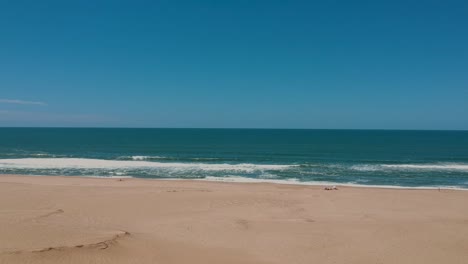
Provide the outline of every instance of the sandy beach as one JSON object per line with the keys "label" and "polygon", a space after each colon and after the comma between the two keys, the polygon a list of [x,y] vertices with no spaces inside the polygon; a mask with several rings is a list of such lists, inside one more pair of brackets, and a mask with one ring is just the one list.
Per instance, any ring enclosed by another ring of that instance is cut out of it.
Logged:
{"label": "sandy beach", "polygon": [[340,187],[337,191],[325,191],[322,187],[292,185],[158,180],[99,178],[14,176],[2,175],[0,179],[0,263],[361,263],[468,263],[468,192],[451,190],[413,190]]}

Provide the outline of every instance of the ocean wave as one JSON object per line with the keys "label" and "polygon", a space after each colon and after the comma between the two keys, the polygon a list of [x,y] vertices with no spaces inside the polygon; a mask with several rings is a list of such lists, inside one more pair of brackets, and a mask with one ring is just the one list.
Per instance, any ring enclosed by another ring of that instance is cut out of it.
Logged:
{"label": "ocean wave", "polygon": [[153,156],[139,155],[135,155],[133,156],[122,156],[118,157],[118,160],[127,160],[142,161],[146,160],[149,161],[153,160],[158,161],[156,160],[165,161],[215,161],[224,160],[220,158],[200,157],[180,157],[160,156]]}
{"label": "ocean wave", "polygon": [[131,159],[134,160],[144,160],[159,159],[164,159],[167,157],[155,156],[131,156]]}
{"label": "ocean wave", "polygon": [[120,156],[115,159],[120,160],[132,160],[136,161],[149,160],[161,160],[168,159],[167,157],[161,156],[150,156],[140,155],[136,155],[134,156]]}
{"label": "ocean wave", "polygon": [[396,170],[417,171],[421,170],[432,171],[468,171],[468,164],[454,163],[434,163],[432,164],[382,164],[372,165],[368,164],[358,165],[351,166],[351,169],[358,171],[373,171],[392,170]]}
{"label": "ocean wave", "polygon": [[383,167],[388,168],[394,168],[398,169],[403,168],[401,169],[430,170],[459,170],[468,171],[468,164],[399,164],[395,165],[382,165]]}
{"label": "ocean wave", "polygon": [[205,171],[236,171],[243,172],[266,171],[273,171],[284,170],[292,167],[296,165],[254,164],[247,163],[235,164],[219,163],[215,164],[209,163],[174,163],[152,162],[140,160],[109,160],[97,159],[75,158],[24,158],[22,159],[0,159],[0,168],[5,168],[12,169],[16,168],[25,169],[140,169],[161,169],[178,170],[183,169]]}
{"label": "ocean wave", "polygon": [[46,153],[34,153],[23,151],[19,152],[5,153],[0,153],[0,156],[11,157],[21,158],[36,157],[52,158],[61,157],[66,157],[63,155],[52,154]]}

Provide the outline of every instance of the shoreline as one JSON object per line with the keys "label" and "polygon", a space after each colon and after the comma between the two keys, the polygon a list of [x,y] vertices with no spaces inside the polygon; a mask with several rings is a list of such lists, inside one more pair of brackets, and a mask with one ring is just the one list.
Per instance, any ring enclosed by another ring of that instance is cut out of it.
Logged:
{"label": "shoreline", "polygon": [[294,186],[314,186],[319,187],[334,186],[348,188],[361,188],[380,189],[403,190],[437,190],[468,191],[468,188],[464,188],[453,186],[442,186],[438,187],[426,186],[417,186],[413,187],[407,186],[385,185],[371,185],[348,183],[324,182],[301,182],[294,179],[289,180],[287,179],[282,180],[280,179],[260,179],[232,176],[234,177],[211,177],[196,179],[168,178],[143,178],[124,175],[118,176],[96,176],[92,175],[88,176],[84,175],[71,175],[67,176],[61,175],[40,175],[18,174],[0,174],[0,178],[4,176],[33,177],[61,177],[65,178],[69,177],[76,178],[85,178],[108,179],[134,179],[138,180],[173,181],[194,181],[209,182],[238,183],[251,184],[249,183],[262,184],[293,185]]}
{"label": "shoreline", "polygon": [[66,263],[74,264],[83,263],[168,263],[179,264],[226,263],[230,264],[245,263],[276,264],[341,263],[362,264],[381,263],[426,264],[447,263],[464,264],[468,258],[468,208],[466,204],[468,192],[455,190],[399,189],[341,187],[337,190],[325,191],[322,186],[264,183],[257,184],[192,180],[170,180],[127,178],[122,179],[73,176],[38,176],[0,175],[0,264],[31,263],[45,264]]}

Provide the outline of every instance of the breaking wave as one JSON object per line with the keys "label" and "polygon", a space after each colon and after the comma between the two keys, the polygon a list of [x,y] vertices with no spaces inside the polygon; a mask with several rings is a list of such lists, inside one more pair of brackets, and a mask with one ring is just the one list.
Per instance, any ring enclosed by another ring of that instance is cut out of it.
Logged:
{"label": "breaking wave", "polygon": [[173,169],[178,170],[182,169],[208,171],[235,171],[248,172],[268,170],[285,170],[296,165],[251,164],[250,163],[234,164],[229,164],[225,163],[221,164],[201,163],[170,163],[145,161],[141,159],[131,160],[108,160],[98,159],[76,158],[25,158],[23,159],[0,159],[0,168],[42,169],[65,169],[69,168],[74,169],[134,169],[138,168],[145,169]]}
{"label": "breaking wave", "polygon": [[384,170],[393,171],[399,170],[412,171],[468,171],[468,164],[454,163],[433,163],[431,164],[383,164],[371,165],[367,164],[361,165],[355,165],[350,168],[357,171],[386,171]]}
{"label": "breaking wave", "polygon": [[433,187],[452,186],[450,187],[468,188],[468,163],[414,163],[402,164],[378,163],[374,164],[345,162],[288,164],[242,163],[237,163],[222,161],[189,160],[179,161],[169,160],[161,161],[159,156],[126,156],[113,159],[79,158],[54,158],[42,157],[16,158],[0,159],[0,174],[50,175],[112,177],[162,178],[167,179],[199,179],[229,181],[268,182],[274,182],[302,184],[327,184],[380,186]]}

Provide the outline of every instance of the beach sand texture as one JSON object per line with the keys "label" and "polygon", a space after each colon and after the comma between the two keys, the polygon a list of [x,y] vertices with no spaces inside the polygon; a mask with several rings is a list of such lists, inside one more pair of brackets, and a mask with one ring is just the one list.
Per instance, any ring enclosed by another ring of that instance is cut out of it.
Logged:
{"label": "beach sand texture", "polygon": [[414,190],[341,187],[337,190],[325,191],[322,187],[257,183],[234,183],[190,181],[98,178],[14,176],[3,175],[0,179],[0,263],[249,263],[426,263],[468,263],[468,191],[442,190]]}

